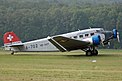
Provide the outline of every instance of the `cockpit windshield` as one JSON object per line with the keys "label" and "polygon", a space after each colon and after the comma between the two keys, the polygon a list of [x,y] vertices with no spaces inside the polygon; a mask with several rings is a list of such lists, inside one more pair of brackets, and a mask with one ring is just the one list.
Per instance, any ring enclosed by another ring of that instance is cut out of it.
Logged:
{"label": "cockpit windshield", "polygon": [[95,31],[98,32],[103,32],[104,31],[102,27],[101,29]]}

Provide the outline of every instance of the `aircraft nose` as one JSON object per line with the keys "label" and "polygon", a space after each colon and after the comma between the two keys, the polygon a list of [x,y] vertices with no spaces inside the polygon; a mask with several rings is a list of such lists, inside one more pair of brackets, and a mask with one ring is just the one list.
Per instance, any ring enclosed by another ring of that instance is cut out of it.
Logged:
{"label": "aircraft nose", "polygon": [[117,29],[113,29],[113,38],[115,38],[119,41],[117,42],[120,42],[119,35],[119,31],[118,33]]}
{"label": "aircraft nose", "polygon": [[113,29],[113,37],[116,38],[117,38],[117,29]]}

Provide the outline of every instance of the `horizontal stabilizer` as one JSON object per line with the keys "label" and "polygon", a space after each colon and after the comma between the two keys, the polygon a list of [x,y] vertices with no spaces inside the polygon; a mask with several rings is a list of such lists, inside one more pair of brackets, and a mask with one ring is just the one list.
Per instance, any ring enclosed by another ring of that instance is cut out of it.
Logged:
{"label": "horizontal stabilizer", "polygon": [[12,45],[8,46],[10,47],[14,47],[25,46],[22,44],[14,44]]}

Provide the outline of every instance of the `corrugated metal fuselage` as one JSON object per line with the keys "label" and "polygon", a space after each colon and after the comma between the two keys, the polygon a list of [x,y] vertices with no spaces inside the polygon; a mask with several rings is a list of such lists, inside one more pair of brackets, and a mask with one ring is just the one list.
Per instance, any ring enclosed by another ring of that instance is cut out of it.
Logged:
{"label": "corrugated metal fuselage", "polygon": [[23,43],[24,45],[25,46],[13,47],[12,46],[11,50],[18,51],[28,51],[32,52],[36,51],[36,52],[40,51],[44,52],[47,51],[51,52],[49,51],[59,51],[53,44],[49,42],[47,38],[43,38],[45,39],[41,39],[33,41]]}
{"label": "corrugated metal fuselage", "polygon": [[[42,51],[43,52],[48,51],[46,52],[55,51],[61,51],[57,48],[55,47],[57,46],[53,45],[48,39],[50,38],[46,37],[48,38],[45,38],[37,40],[27,42],[23,43],[23,46],[15,47],[11,47],[10,50],[17,51],[28,51],[32,52],[37,51],[35,52]],[[96,34],[100,34],[101,33],[97,33],[96,30],[101,30],[101,28],[92,28],[94,29],[89,29],[73,32],[60,35],[58,35],[56,36],[61,36],[73,39],[78,40],[85,40],[83,39],[91,37],[90,34],[92,33]],[[89,34],[89,36],[85,37],[85,34]],[[78,37],[81,35],[83,35],[83,37]],[[103,35],[102,39],[103,37],[103,41],[105,37]],[[73,38],[76,36],[77,36],[77,38]],[[54,35],[53,37],[55,37]]]}

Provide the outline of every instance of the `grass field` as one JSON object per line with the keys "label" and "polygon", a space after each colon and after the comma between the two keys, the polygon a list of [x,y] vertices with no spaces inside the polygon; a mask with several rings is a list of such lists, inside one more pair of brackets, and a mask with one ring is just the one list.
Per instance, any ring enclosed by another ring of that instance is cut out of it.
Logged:
{"label": "grass field", "polygon": [[[122,81],[122,50],[99,50],[100,55],[98,56],[96,56],[86,57],[84,53],[79,51],[75,52],[67,52],[63,53],[59,52],[49,52],[31,53],[26,52],[24,53],[18,53],[14,55],[10,55],[10,52],[0,51],[0,81]],[[94,60],[96,60],[96,62],[91,62]]]}

